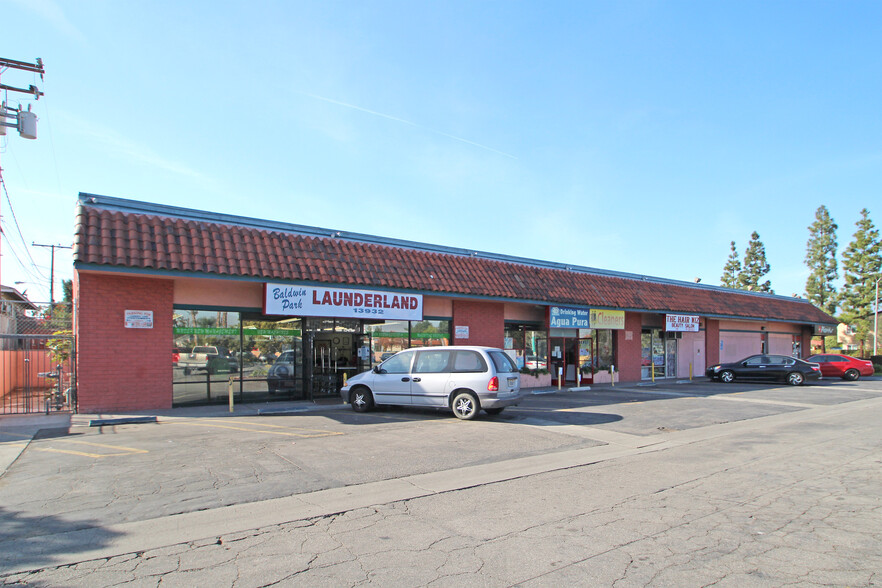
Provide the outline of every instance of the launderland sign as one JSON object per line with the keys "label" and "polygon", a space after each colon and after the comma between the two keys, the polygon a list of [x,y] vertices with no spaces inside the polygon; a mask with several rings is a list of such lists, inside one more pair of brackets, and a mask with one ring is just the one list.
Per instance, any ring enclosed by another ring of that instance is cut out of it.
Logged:
{"label": "launderland sign", "polygon": [[264,314],[269,315],[371,319],[408,320],[423,320],[423,302],[422,295],[365,290],[328,288],[316,286],[266,283],[264,294]]}

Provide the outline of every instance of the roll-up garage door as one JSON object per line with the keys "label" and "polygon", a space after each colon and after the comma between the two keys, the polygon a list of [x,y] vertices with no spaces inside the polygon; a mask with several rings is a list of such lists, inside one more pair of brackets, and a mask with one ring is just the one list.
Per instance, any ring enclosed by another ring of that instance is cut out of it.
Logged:
{"label": "roll-up garage door", "polygon": [[737,361],[751,355],[761,353],[762,351],[762,334],[758,332],[754,333],[736,332],[732,332],[720,331],[720,338],[721,345],[720,356],[720,361],[724,363]]}

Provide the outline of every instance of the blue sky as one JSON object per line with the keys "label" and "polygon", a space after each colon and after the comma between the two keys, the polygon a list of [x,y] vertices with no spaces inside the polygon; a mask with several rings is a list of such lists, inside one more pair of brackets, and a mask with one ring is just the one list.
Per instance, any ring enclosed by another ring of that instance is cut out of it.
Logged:
{"label": "blue sky", "polygon": [[[882,225],[882,115],[882,3],[877,1],[555,2],[480,1],[136,2],[109,0],[0,0],[4,23],[0,56],[21,61],[45,60],[46,80],[8,69],[1,82],[18,87],[36,83],[47,95],[31,105],[40,118],[37,141],[6,135],[0,159],[14,212],[26,242],[71,244],[77,193],[84,192],[684,280],[718,284],[733,239],[742,253],[754,229],[765,244],[776,294],[803,293],[808,271],[803,262],[809,226],[819,205],[825,204],[839,225],[840,251],[851,239],[861,208],[868,207],[877,226]],[[2,282],[25,281],[31,298],[48,300],[49,250],[30,250],[40,270],[21,268],[30,265],[3,194]],[[73,275],[69,254],[56,255],[56,297],[60,296],[60,279]],[[21,95],[9,93],[10,104],[27,103]]]}

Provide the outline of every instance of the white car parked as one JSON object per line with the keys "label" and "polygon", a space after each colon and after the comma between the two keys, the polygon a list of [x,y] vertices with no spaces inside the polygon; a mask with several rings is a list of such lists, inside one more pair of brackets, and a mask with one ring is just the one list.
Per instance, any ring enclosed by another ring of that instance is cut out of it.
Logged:
{"label": "white car parked", "polygon": [[357,412],[367,412],[377,405],[393,405],[450,408],[458,419],[472,420],[482,409],[490,415],[498,415],[505,407],[519,404],[522,398],[518,368],[507,353],[497,348],[465,346],[444,346],[416,348],[401,351],[372,369],[352,377],[340,391],[341,397]]}

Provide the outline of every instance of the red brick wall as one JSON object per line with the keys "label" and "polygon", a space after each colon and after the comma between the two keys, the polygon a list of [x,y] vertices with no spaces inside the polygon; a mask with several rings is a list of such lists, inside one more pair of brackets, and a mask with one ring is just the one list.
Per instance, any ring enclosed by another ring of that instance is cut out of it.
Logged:
{"label": "red brick wall", "polygon": [[720,362],[720,324],[718,320],[706,319],[706,328],[705,332],[706,338],[706,367],[712,366]]}
{"label": "red brick wall", "polygon": [[[476,345],[502,348],[504,344],[504,304],[496,302],[486,302],[459,300],[454,300],[453,307],[454,345]],[[455,339],[455,326],[469,326],[469,339]]]}
{"label": "red brick wall", "polygon": [[[621,382],[630,382],[641,381],[641,345],[642,315],[638,313],[625,312],[625,330],[614,330],[616,348],[615,364]],[[630,340],[627,339],[630,332]]]}
{"label": "red brick wall", "polygon": [[[76,272],[77,386],[79,412],[111,412],[127,410],[170,408],[172,403],[172,348],[173,282],[169,280],[95,274]],[[124,328],[124,310],[152,310],[154,321],[153,329]]]}

